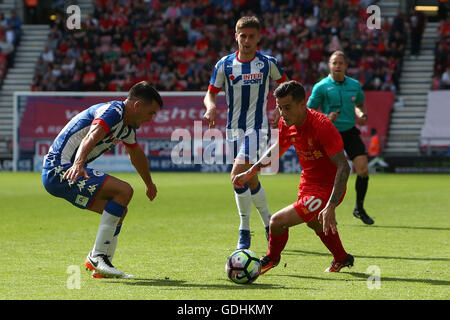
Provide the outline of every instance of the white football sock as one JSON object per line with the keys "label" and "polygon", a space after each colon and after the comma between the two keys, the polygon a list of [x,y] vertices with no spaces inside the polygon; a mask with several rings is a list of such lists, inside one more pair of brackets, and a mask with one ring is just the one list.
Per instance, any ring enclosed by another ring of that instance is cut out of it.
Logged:
{"label": "white football sock", "polygon": [[[108,248],[111,243],[115,233],[117,225],[125,209],[126,208],[112,201],[109,201],[105,207],[104,211],[103,211],[95,242],[94,247],[92,253],[94,257],[101,254],[107,254]],[[111,213],[107,212],[110,211]]]}
{"label": "white football sock", "polygon": [[112,262],[117,245],[118,240],[118,236],[113,236],[113,237],[107,249],[107,255],[110,261],[111,262]]}
{"label": "white football sock", "polygon": [[250,230],[250,219],[251,209],[252,199],[250,190],[248,188],[243,192],[239,193],[235,191],[235,198],[239,213],[240,219],[240,225],[239,230]]}
{"label": "white football sock", "polygon": [[260,215],[262,221],[265,227],[269,226],[270,219],[271,217],[270,212],[268,206],[266,193],[263,187],[259,183],[259,189],[255,189],[256,193],[252,193],[255,191],[251,191],[252,195],[251,194],[252,200]]}
{"label": "white football sock", "polygon": [[118,240],[118,236],[120,232],[121,228],[121,224],[116,227],[115,233],[107,249],[107,255],[110,261],[111,262],[112,262],[116,249]]}

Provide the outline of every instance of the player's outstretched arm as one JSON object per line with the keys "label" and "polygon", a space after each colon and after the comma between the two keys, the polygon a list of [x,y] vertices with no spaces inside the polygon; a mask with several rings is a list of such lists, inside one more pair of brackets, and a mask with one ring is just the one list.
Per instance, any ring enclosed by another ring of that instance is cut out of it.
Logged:
{"label": "player's outstretched arm", "polygon": [[99,142],[106,136],[106,131],[103,126],[97,123],[92,124],[88,133],[82,140],[78,149],[73,165],[68,169],[64,175],[64,179],[66,179],[70,182],[76,181],[78,177],[83,176],[87,179],[89,179],[88,175],[84,168],[85,163],[88,156],[95,146]]}
{"label": "player's outstretched arm", "polygon": [[278,152],[280,157],[283,153],[279,151],[279,143],[278,141],[270,147],[264,154],[251,168],[244,172],[237,175],[233,177],[232,184],[237,188],[243,188],[246,182],[251,179],[254,175],[258,173],[261,168],[270,165],[270,163],[272,152]]}
{"label": "player's outstretched arm", "polygon": [[350,172],[350,168],[349,166],[343,150],[329,157],[337,167],[337,170],[333,188],[332,193],[326,206],[319,214],[318,219],[322,224],[325,235],[327,235],[330,228],[333,233],[337,232],[335,214],[335,209],[339,203],[340,200],[344,194]]}
{"label": "player's outstretched arm", "polygon": [[150,172],[148,160],[143,150],[138,146],[133,147],[125,147],[129,155],[130,160],[132,164],[141,177],[144,182],[146,186],[146,194],[148,198],[152,201],[156,197],[157,191],[156,185],[153,183]]}

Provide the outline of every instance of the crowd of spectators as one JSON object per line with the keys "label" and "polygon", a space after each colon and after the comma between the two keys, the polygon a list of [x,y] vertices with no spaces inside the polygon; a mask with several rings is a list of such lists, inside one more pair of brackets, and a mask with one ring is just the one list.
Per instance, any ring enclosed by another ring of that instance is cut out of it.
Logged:
{"label": "crowd of spectators", "polygon": [[4,12],[0,12],[0,86],[1,86],[6,75],[8,68],[11,68],[13,63],[16,50],[16,48],[20,40],[21,34],[22,21],[13,10],[7,18]]}
{"label": "crowd of spectators", "polygon": [[446,17],[445,19],[441,19],[439,24],[438,31],[439,36],[436,43],[435,52],[435,56],[434,73],[433,80],[432,89],[436,90],[443,89],[450,89],[450,50],[449,52],[450,44],[450,17]]}
{"label": "crowd of spectators", "polygon": [[206,91],[214,65],[221,57],[237,50],[234,34],[235,23],[242,15],[254,15],[259,16],[263,25],[261,41],[259,47],[262,53],[274,56],[285,69],[289,78],[300,80],[308,90],[320,79],[328,75],[327,61],[330,53],[336,50],[343,50],[349,58],[349,75],[359,80],[365,90],[396,90],[405,44],[404,32],[406,19],[400,15],[392,20],[383,19],[381,29],[368,29],[366,8],[374,1],[354,0],[291,0],[281,1],[259,0],[189,0],[185,1],[141,0],[96,0],[94,13],[82,20],[82,30],[72,31],[65,29],[62,13],[53,22],[45,51],[38,62],[31,90],[127,91],[135,82],[145,79],[153,83],[159,91]]}

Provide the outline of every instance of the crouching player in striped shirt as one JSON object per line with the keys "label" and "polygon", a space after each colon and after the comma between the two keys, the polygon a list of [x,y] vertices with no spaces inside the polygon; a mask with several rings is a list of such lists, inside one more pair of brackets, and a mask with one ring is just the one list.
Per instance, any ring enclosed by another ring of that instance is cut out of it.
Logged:
{"label": "crouching player in striped shirt", "polygon": [[[214,127],[216,122],[216,98],[221,89],[224,88],[228,109],[226,132],[228,148],[234,160],[231,174],[231,178],[251,167],[265,151],[270,135],[269,121],[266,110],[270,79],[280,83],[286,81],[286,75],[275,58],[265,55],[257,51],[257,45],[260,40],[260,21],[255,17],[243,17],[236,22],[235,39],[238,45],[238,51],[226,56],[219,60],[214,68],[207,94],[204,99],[204,104],[207,110],[204,116],[210,128]],[[252,202],[257,209],[266,229],[266,235],[268,239],[268,229],[270,217],[265,191],[256,175],[240,188],[234,188],[235,199],[240,217],[239,238],[236,249],[248,249],[251,243],[250,230],[250,217]],[[273,119],[278,124],[279,116]]]}
{"label": "crouching player in striped shirt", "polygon": [[42,172],[42,179],[44,187],[51,195],[65,199],[77,207],[101,214],[101,219],[92,251],[88,255],[85,262],[86,269],[91,270],[94,278],[111,277],[129,277],[111,264],[117,244],[118,236],[124,219],[127,213],[127,207],[133,195],[133,189],[129,184],[105,173],[86,167],[89,163],[120,142],[124,143],[131,162],[146,185],[146,194],[151,202],[156,196],[157,189],[151,178],[147,157],[136,141],[136,131],[143,123],[151,121],[163,104],[162,99],[158,93],[148,82],[143,81],[136,84],[131,88],[125,101],[113,101],[94,105],[78,114],[63,128],[54,141],[45,157]]}
{"label": "crouching player in striped shirt", "polygon": [[292,145],[294,145],[302,171],[297,200],[292,204],[282,209],[273,215],[270,221],[270,230],[269,251],[261,260],[262,274],[279,264],[281,254],[288,240],[289,228],[305,222],[316,234],[332,254],[334,258],[330,266],[324,271],[329,272],[338,272],[344,267],[353,266],[354,258],[344,250],[336,227],[335,208],[340,204],[344,197],[350,169],[345,156],[343,142],[339,133],[330,120],[323,115],[306,107],[304,87],[298,82],[290,81],[280,85],[274,92],[276,98],[277,108],[281,116],[279,123],[279,138],[278,143],[271,147],[265,155],[248,170],[234,177],[233,182],[234,186],[239,188],[251,178],[267,160],[269,153],[279,147],[279,157]]}

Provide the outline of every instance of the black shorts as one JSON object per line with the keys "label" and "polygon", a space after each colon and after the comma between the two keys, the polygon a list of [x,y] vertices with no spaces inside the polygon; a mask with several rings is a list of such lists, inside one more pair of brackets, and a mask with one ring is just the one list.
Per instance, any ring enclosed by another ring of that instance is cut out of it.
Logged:
{"label": "black shorts", "polygon": [[350,159],[351,160],[360,155],[366,155],[366,148],[360,136],[361,133],[359,129],[353,126],[350,130],[340,132],[344,145],[344,149]]}

